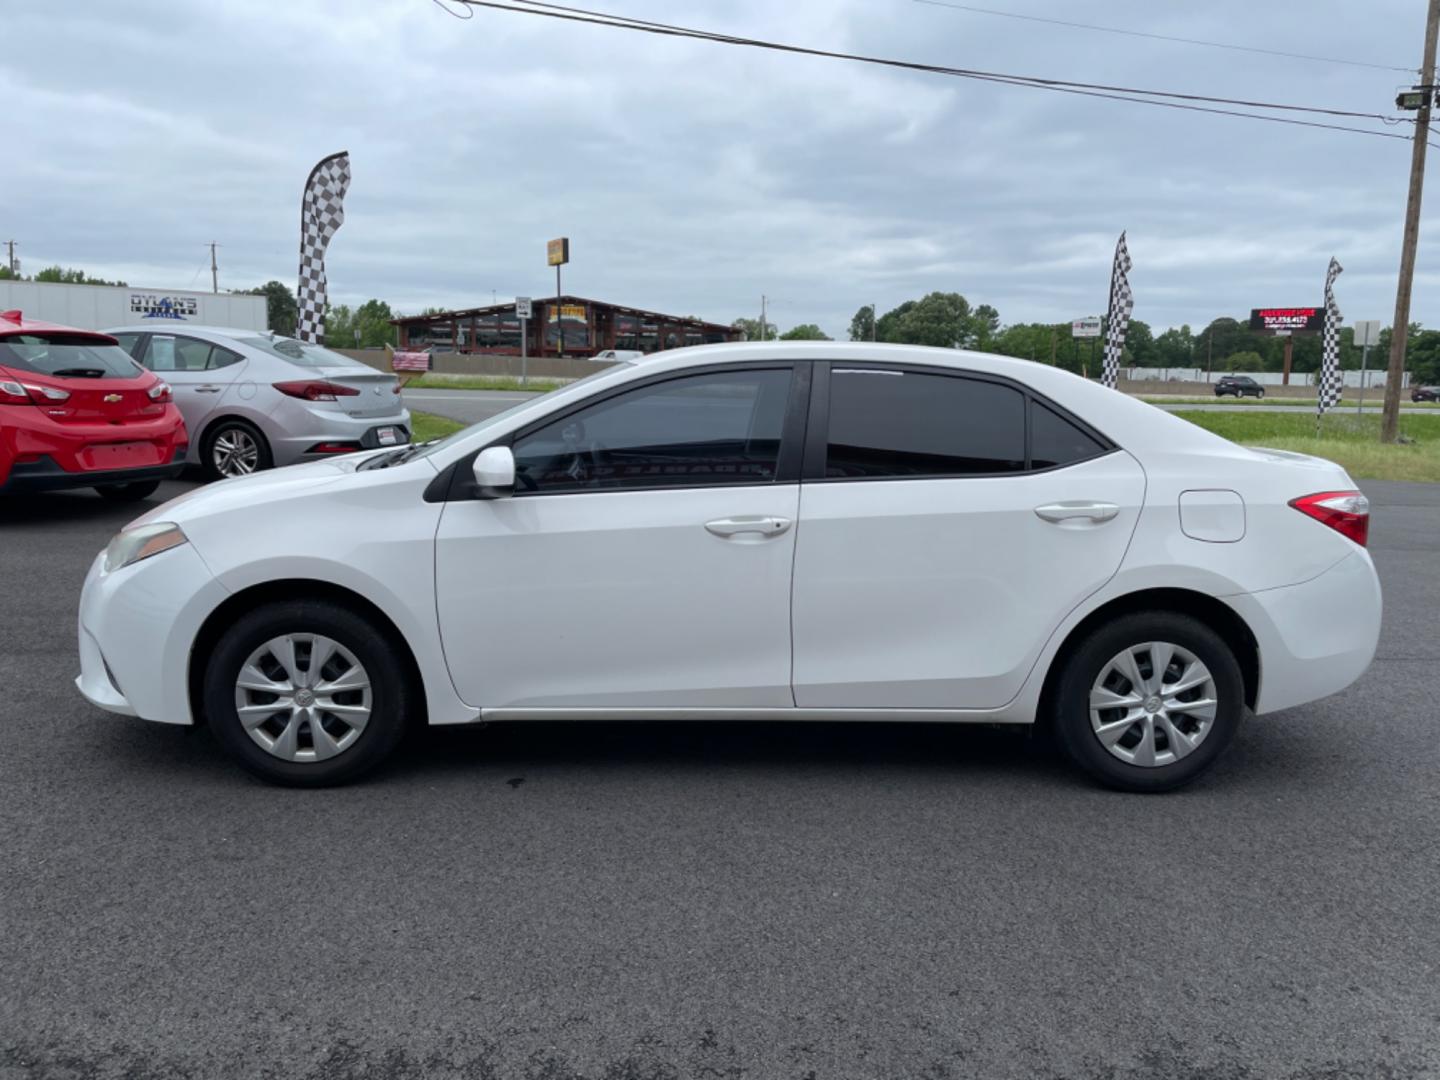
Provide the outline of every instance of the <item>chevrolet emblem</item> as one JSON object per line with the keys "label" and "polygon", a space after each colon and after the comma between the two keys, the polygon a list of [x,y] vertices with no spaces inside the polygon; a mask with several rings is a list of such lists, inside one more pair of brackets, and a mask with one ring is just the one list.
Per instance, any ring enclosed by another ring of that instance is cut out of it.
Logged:
{"label": "chevrolet emblem", "polygon": [[104,396],[103,401],[107,403],[117,403],[123,400],[123,395],[116,393],[112,393]]}

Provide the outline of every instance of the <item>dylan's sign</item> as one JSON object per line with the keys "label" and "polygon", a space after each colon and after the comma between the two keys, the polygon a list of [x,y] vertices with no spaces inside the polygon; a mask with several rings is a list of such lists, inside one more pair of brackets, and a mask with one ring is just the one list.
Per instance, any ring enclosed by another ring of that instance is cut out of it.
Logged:
{"label": "dylan's sign", "polygon": [[133,291],[130,295],[130,313],[146,319],[165,319],[181,321],[197,317],[198,312],[198,297],[184,294],[167,294]]}

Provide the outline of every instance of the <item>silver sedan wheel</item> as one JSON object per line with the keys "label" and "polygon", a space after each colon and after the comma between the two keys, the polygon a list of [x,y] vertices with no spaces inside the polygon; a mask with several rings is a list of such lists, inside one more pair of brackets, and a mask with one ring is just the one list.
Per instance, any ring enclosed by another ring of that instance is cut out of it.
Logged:
{"label": "silver sedan wheel", "polygon": [[259,463],[259,446],[254,436],[243,428],[232,427],[223,431],[214,439],[211,452],[213,465],[217,472],[226,477],[237,477],[254,473]]}
{"label": "silver sedan wheel", "polygon": [[1091,689],[1089,705],[1091,723],[1095,736],[1111,754],[1125,763],[1147,768],[1171,765],[1196,750],[1213,728],[1219,704],[1214,679],[1207,667],[1192,652],[1172,643],[1154,642],[1133,645],[1112,658],[1101,670]]}
{"label": "silver sedan wheel", "polygon": [[316,634],[288,634],[269,640],[252,653],[241,667],[234,692],[238,718],[253,741],[268,753],[288,762],[317,762],[332,758],[350,748],[364,731],[371,714],[372,697],[369,675],[351,652],[332,639]]}

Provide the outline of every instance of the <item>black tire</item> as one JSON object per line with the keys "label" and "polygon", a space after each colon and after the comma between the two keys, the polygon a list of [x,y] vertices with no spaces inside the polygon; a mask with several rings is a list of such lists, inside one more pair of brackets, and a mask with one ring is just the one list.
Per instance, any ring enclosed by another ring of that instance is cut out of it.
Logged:
{"label": "black tire", "polygon": [[[1110,787],[1130,792],[1153,793],[1173,790],[1187,784],[1209,769],[1235,736],[1245,712],[1243,677],[1237,660],[1223,639],[1206,624],[1188,615],[1164,610],[1127,614],[1094,630],[1065,660],[1053,696],[1053,724],[1060,743],[1071,760],[1093,778]],[[1169,642],[1189,651],[1207,667],[1215,683],[1217,709],[1206,736],[1187,755],[1168,764],[1145,767],[1123,761],[1104,747],[1092,727],[1089,702],[1092,687],[1109,661],[1127,648],[1149,642]]]}
{"label": "black tire", "polygon": [[1262,389],[1256,390],[1255,396],[1257,399],[1263,399],[1265,395],[1265,391]]}
{"label": "black tire", "polygon": [[256,460],[252,473],[263,471],[273,467],[273,456],[265,436],[253,425],[241,419],[224,419],[214,423],[205,433],[202,444],[201,465],[208,481],[213,481],[229,478],[229,474],[223,471],[216,462],[216,447],[221,438],[230,433],[237,433],[254,443]]}
{"label": "black tire", "polygon": [[[206,718],[219,743],[251,773],[271,783],[296,787],[325,787],[351,782],[379,765],[400,743],[420,694],[398,652],[404,646],[394,642],[366,617],[330,601],[296,600],[267,604],[239,618],[216,644],[202,675]],[[287,634],[323,634],[350,652],[368,675],[371,693],[369,719],[352,744],[324,761],[282,760],[259,745],[241,723],[236,706],[236,684],[242,667],[253,653],[271,639]]]}
{"label": "black tire", "polygon": [[154,480],[111,486],[104,486],[96,488],[97,493],[106,500],[117,502],[130,502],[142,500],[154,494],[160,486],[160,481]]}

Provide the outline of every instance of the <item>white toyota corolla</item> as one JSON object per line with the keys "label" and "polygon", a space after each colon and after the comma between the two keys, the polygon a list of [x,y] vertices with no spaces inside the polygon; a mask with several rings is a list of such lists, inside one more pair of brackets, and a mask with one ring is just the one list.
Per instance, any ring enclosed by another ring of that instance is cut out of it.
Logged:
{"label": "white toyota corolla", "polygon": [[1342,468],[1314,457],[1242,448],[1148,405],[1050,367],[990,355],[885,345],[743,343],[681,350],[611,368],[427,446],[352,455],[198,489],[140,518],[116,536],[90,569],[79,609],[80,691],[102,709],[180,725],[204,720],[244,766],[270,781],[310,786],[350,780],[384,759],[410,724],[565,718],[844,720],[1050,723],[1073,760],[1106,784],[1148,792],[1194,779],[1225,749],[1245,713],[1282,710],[1341,691],[1368,667],[1378,640],[1382,598],[1367,550],[1368,503]]}

